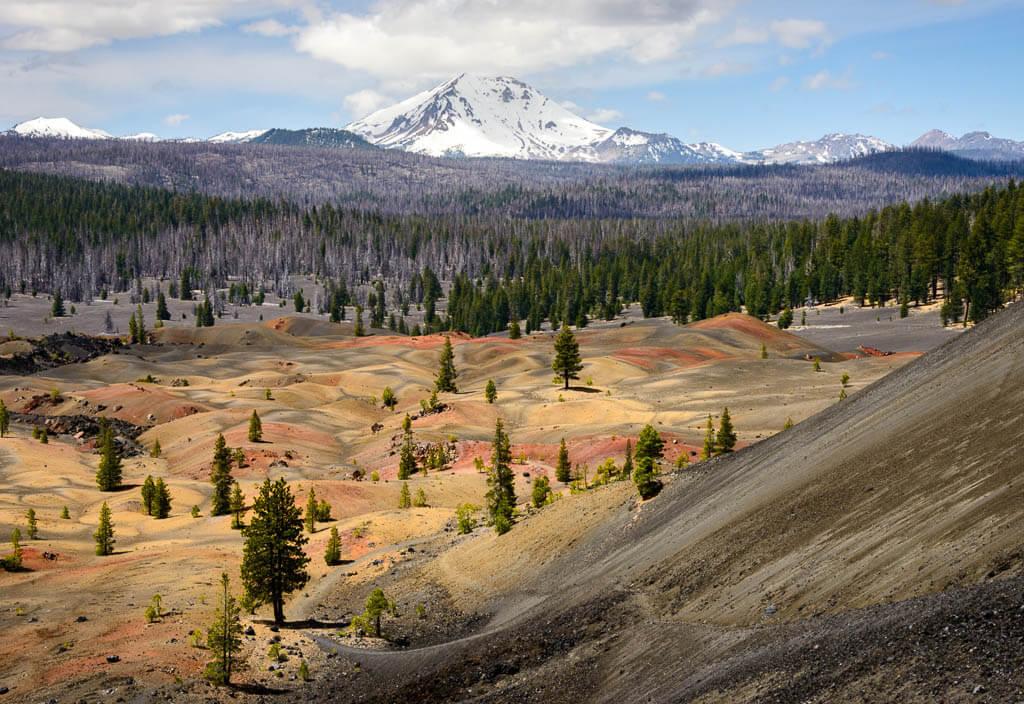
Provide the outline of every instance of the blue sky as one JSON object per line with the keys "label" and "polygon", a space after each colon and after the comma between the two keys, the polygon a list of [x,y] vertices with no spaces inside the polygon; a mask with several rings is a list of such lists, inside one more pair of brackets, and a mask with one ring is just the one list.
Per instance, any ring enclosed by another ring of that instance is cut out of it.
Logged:
{"label": "blue sky", "polygon": [[663,0],[647,3],[615,0],[378,0],[371,2],[318,2],[311,0],[169,0],[141,3],[118,0],[3,0],[0,11],[0,128],[38,116],[67,116],[79,124],[121,135],[147,131],[166,137],[207,137],[222,131],[274,127],[339,126],[461,72],[513,75],[600,124],[669,133],[688,141],[714,141],[742,151],[835,132],[861,132],[903,145],[933,127],[958,135],[975,129],[1024,141],[1024,94],[1019,89],[1024,58],[1024,0],[862,0],[858,2]]}

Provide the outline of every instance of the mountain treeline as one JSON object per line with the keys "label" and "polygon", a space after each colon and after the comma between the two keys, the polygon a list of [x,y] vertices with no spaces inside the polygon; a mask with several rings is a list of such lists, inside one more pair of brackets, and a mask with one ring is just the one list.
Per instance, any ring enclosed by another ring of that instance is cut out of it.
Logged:
{"label": "mountain treeline", "polygon": [[[367,303],[379,328],[389,306],[393,313],[421,303],[429,329],[456,329],[479,335],[505,329],[511,320],[525,320],[528,332],[543,322],[585,324],[588,317],[613,317],[625,303],[640,301],[646,316],[671,315],[678,323],[742,309],[762,317],[809,300],[827,301],[851,294],[858,302],[924,302],[943,294],[959,304],[948,313],[979,321],[1021,287],[1024,276],[1024,190],[1013,181],[972,194],[889,206],[861,217],[718,224],[663,218],[517,218],[390,215],[327,204],[305,206],[281,199],[234,199],[62,177],[0,170],[0,285],[6,290],[60,291],[66,300],[85,300],[107,290],[139,290],[142,276],[167,280],[170,295],[188,295],[193,288],[245,290],[241,303],[264,288],[290,297],[292,274],[314,274],[324,289],[306,297],[322,313],[349,303]],[[440,282],[446,282],[445,311],[436,309],[443,292]]]}
{"label": "mountain treeline", "polygon": [[1024,177],[1024,163],[971,161],[948,153],[910,150],[874,154],[838,164],[814,166],[778,165],[715,166],[628,166],[523,160],[434,158],[393,150],[354,148],[322,148],[266,144],[144,143],[115,140],[65,140],[0,136],[0,167],[29,172],[41,172],[188,192],[193,190],[229,199],[284,198],[303,205],[324,204],[395,215],[467,216],[501,218],[683,218],[714,223],[791,219],[822,219],[832,212],[847,218],[888,204],[979,191],[993,181]]}

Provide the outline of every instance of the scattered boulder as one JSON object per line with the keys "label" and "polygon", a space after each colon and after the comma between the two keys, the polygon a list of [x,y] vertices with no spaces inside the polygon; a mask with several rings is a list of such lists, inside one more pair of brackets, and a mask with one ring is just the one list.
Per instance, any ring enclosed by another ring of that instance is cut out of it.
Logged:
{"label": "scattered boulder", "polygon": [[106,656],[106,662],[109,663],[115,663],[120,661],[120,659],[118,655],[114,654],[110,654]]}

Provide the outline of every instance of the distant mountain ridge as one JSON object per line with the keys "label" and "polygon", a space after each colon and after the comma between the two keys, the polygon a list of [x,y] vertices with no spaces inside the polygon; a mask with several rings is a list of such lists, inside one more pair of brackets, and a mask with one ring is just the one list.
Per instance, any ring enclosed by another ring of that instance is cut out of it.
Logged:
{"label": "distant mountain ridge", "polygon": [[883,140],[863,135],[830,134],[814,142],[797,142],[743,154],[713,142],[688,144],[670,135],[645,132],[623,127],[613,130],[579,117],[520,80],[508,76],[486,77],[463,74],[352,123],[345,128],[380,146],[434,156],[481,156],[631,164],[683,164],[830,163],[895,148]]}
{"label": "distant mountain ridge", "polygon": [[[395,149],[437,157],[488,157],[635,165],[830,164],[898,148],[877,137],[859,134],[832,133],[812,141],[798,141],[743,153],[714,142],[686,143],[670,134],[645,132],[627,127],[608,128],[577,115],[520,80],[510,77],[485,77],[463,74],[349,124],[346,128],[264,129],[223,132],[205,140],[189,139],[164,140],[149,132],[117,138],[102,130],[81,127],[67,118],[38,118],[17,124],[4,134],[19,136],[72,139],[119,139],[150,142],[206,142],[218,144],[259,144],[347,149]],[[970,132],[958,138],[939,130],[930,130],[908,146],[936,149],[974,160],[995,161],[1024,160],[1024,142],[994,137],[987,132]]]}
{"label": "distant mountain ridge", "polygon": [[951,152],[968,158],[982,160],[1024,160],[1024,142],[994,137],[989,132],[979,131],[966,133],[958,138],[941,130],[933,129],[923,135],[910,144],[911,147],[921,147],[938,149]]}

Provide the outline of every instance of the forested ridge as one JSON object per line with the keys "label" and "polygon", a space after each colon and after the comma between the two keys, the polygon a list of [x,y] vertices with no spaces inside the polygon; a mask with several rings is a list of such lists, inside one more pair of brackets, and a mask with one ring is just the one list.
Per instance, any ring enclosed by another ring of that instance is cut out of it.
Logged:
{"label": "forested ridge", "polygon": [[[290,274],[315,274],[325,289],[315,300],[325,313],[332,304],[370,303],[377,326],[412,303],[424,304],[430,329],[456,329],[478,335],[505,329],[510,321],[525,319],[528,332],[545,321],[585,324],[588,317],[613,317],[625,303],[640,301],[646,316],[671,315],[678,323],[742,309],[762,317],[810,300],[828,301],[851,294],[858,302],[925,302],[947,292],[973,321],[982,319],[1020,288],[1024,275],[1024,195],[1014,181],[973,194],[888,206],[860,217],[716,224],[669,218],[509,218],[463,215],[390,215],[325,204],[304,206],[284,199],[234,199],[57,176],[0,170],[0,255],[3,259],[1,286],[6,290],[59,291],[71,301],[134,287],[140,277],[154,277],[205,290],[219,307],[216,291],[238,281],[246,283],[242,304],[260,288],[291,296]],[[447,292],[444,316],[435,315],[435,302]]]}

